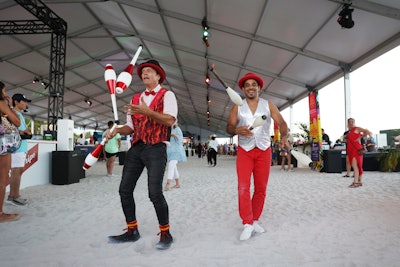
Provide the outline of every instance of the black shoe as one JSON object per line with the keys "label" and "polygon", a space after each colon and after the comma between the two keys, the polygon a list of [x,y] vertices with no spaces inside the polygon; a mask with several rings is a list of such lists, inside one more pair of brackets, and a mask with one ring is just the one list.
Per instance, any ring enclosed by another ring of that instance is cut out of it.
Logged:
{"label": "black shoe", "polygon": [[162,250],[168,249],[171,245],[173,241],[173,239],[169,231],[162,231],[157,235],[161,235],[160,237],[160,241],[156,244],[156,248]]}
{"label": "black shoe", "polygon": [[110,242],[114,243],[131,242],[136,242],[140,237],[140,235],[137,229],[129,229],[123,234],[114,236],[110,236],[108,237]]}

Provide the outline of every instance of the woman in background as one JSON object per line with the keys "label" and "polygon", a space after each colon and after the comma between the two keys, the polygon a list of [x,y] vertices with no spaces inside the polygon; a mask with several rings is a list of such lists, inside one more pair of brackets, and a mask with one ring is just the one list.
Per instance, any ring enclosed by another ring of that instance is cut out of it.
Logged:
{"label": "woman in background", "polygon": [[347,140],[346,145],[346,151],[350,164],[354,171],[354,179],[353,183],[348,187],[353,188],[362,186],[363,164],[363,158],[364,148],[361,143],[361,139],[366,136],[371,136],[371,133],[366,129],[360,127],[354,126],[348,133],[346,137]]}
{"label": "woman in background", "polygon": [[292,172],[294,171],[292,167],[291,166],[291,150],[293,147],[293,141],[294,143],[293,137],[290,132],[290,129],[288,128],[287,140],[289,143],[290,147],[282,149],[280,154],[282,158],[281,163],[281,171],[285,171],[285,163],[287,159],[287,163],[288,167],[287,171]]}
{"label": "woman in background", "polygon": [[187,161],[185,151],[183,147],[183,134],[180,128],[176,123],[172,128],[171,131],[170,144],[167,148],[167,160],[168,164],[167,175],[167,181],[164,190],[166,191],[170,189],[171,181],[175,178],[175,185],[171,188],[180,188],[179,173],[177,167],[178,162],[183,162]]}
{"label": "woman in background", "polygon": [[[6,222],[13,221],[17,220],[20,216],[19,214],[8,214],[3,212],[3,206],[5,195],[6,187],[9,183],[10,175],[9,177],[11,166],[11,154],[7,154],[3,155],[0,155],[0,223]],[[17,114],[13,111],[11,107],[12,103],[11,97],[6,95],[6,91],[4,83],[0,81],[0,88],[1,92],[0,97],[0,116],[6,117],[8,121],[15,125],[16,127],[20,127],[20,120]]]}

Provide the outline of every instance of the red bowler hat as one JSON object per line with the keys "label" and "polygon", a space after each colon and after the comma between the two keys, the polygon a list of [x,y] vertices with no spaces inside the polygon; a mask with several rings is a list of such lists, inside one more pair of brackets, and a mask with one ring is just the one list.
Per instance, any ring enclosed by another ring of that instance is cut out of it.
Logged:
{"label": "red bowler hat", "polygon": [[254,73],[250,72],[246,74],[239,80],[238,84],[241,89],[243,87],[245,82],[249,79],[253,79],[256,80],[262,90],[264,83],[263,79]]}
{"label": "red bowler hat", "polygon": [[137,73],[140,79],[142,79],[141,75],[142,73],[142,69],[145,67],[150,67],[154,69],[160,76],[159,84],[160,82],[160,84],[164,81],[166,76],[164,71],[162,67],[160,65],[158,61],[154,60],[150,60],[146,62],[140,64],[137,69]]}

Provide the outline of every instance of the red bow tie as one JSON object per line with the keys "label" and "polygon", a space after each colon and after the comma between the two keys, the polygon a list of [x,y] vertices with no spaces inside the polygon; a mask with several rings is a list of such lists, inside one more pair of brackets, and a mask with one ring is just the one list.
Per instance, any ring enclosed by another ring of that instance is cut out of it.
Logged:
{"label": "red bow tie", "polygon": [[154,95],[157,94],[153,91],[145,91],[145,95],[147,96],[150,95]]}

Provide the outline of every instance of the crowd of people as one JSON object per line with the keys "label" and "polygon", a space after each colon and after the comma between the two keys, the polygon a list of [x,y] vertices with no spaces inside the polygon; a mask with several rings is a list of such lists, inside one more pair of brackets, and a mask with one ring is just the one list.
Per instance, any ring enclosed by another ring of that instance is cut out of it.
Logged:
{"label": "crowd of people", "polygon": [[[185,145],[186,149],[191,148],[199,158],[208,157],[209,144],[208,140],[207,142],[201,142]],[[236,143],[232,143],[228,144],[226,141],[223,145],[218,143],[216,151],[217,151],[217,155],[234,156],[238,155],[237,154],[237,145]],[[209,136],[209,140],[212,139],[212,136]]]}

